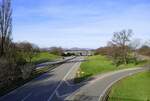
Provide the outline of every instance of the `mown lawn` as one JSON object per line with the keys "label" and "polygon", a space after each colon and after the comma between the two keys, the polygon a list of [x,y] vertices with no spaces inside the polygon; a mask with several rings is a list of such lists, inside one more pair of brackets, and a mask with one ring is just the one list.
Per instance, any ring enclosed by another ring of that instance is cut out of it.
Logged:
{"label": "mown lawn", "polygon": [[115,65],[113,65],[112,61],[103,56],[98,55],[96,56],[92,56],[87,58],[87,61],[81,64],[80,68],[83,73],[84,71],[83,75],[94,75],[104,72],[110,71],[116,69]]}
{"label": "mown lawn", "polygon": [[62,57],[55,55],[51,54],[48,52],[42,52],[40,53],[39,53],[32,58],[32,62],[36,64],[44,62],[53,61],[58,59]]}
{"label": "mown lawn", "polygon": [[124,79],[120,81],[115,85],[113,86],[109,96],[109,100],[107,101],[150,101],[150,71],[148,72],[140,73],[130,77]]}
{"label": "mown lawn", "polygon": [[146,62],[145,60],[145,62],[141,62],[137,65],[136,65],[133,63],[125,65],[121,65],[118,67],[115,66],[112,61],[104,56],[98,55],[94,56],[91,56],[87,58],[87,61],[82,63],[80,67],[79,74],[77,74],[77,78],[75,78],[75,82],[79,82],[91,76],[92,76],[106,72],[111,71],[122,69],[135,67],[144,65]]}

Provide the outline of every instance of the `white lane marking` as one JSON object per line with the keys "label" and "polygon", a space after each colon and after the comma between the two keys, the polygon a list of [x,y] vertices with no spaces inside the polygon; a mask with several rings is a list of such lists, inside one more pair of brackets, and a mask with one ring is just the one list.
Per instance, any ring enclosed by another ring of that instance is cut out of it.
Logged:
{"label": "white lane marking", "polygon": [[[79,84],[72,84],[70,82],[67,81],[66,80],[64,81],[68,86],[77,86],[77,85],[81,85],[80,83]],[[73,70],[75,71],[75,74],[77,71],[81,64],[81,62],[78,63],[78,67]],[[72,79],[75,78],[74,76]],[[75,75],[74,75],[75,76]],[[73,81],[72,81],[73,82]]]}
{"label": "white lane marking", "polygon": [[50,101],[55,94],[55,93],[59,87],[60,87],[67,77],[75,67],[78,63],[75,63],[73,66],[65,76],[62,80],[58,85],[52,94],[48,99],[47,101]]}
{"label": "white lane marking", "polygon": [[[87,83],[89,83],[89,84],[84,86],[81,88],[75,91],[72,95],[72,96],[77,95],[78,92],[81,91],[82,88],[88,88],[89,87],[96,82],[103,79],[112,75],[116,75],[114,74],[125,72],[127,71],[140,70],[144,68],[138,67],[137,68],[127,69],[120,70],[106,73],[96,76],[95,79]],[[82,82],[81,83],[82,85]],[[69,100],[69,97],[68,98]]]}
{"label": "white lane marking", "polygon": [[59,97],[60,97],[60,96],[57,90],[56,92],[56,96]]}
{"label": "white lane marking", "polygon": [[[140,71],[132,71],[134,72],[127,74],[129,75],[125,75],[121,77],[114,81],[106,87],[106,88],[102,93],[101,95],[100,93],[99,100],[97,101],[101,101],[102,98],[109,88],[118,81],[124,78],[132,75],[143,71],[144,70]],[[116,72],[116,74],[117,74],[117,73]]]}
{"label": "white lane marking", "polygon": [[28,95],[24,97],[21,101],[25,101],[28,97],[32,95],[32,93],[29,93]]}

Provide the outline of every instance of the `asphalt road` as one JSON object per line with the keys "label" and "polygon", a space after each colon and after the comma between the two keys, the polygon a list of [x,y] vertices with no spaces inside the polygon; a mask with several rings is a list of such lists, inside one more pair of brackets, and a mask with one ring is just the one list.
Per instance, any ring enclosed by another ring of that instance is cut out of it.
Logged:
{"label": "asphalt road", "polygon": [[102,101],[102,98],[106,92],[114,83],[123,78],[134,74],[140,72],[147,70],[149,70],[149,68],[134,68],[134,69],[118,70],[120,71],[112,72],[100,75],[94,78],[90,81],[88,81],[88,83],[84,86],[79,89],[71,95],[65,98],[66,101]]}
{"label": "asphalt road", "polygon": [[[0,101],[59,101],[63,100],[64,97],[74,91],[74,90],[70,88],[67,91],[65,87],[69,87],[66,85],[71,85],[72,80],[71,80],[75,74],[75,73],[79,66],[83,57],[78,57],[74,59],[69,61],[68,62],[61,65],[55,69],[49,72],[44,74],[28,83],[17,89],[4,96],[0,98]],[[74,88],[73,86],[72,88]],[[72,86],[69,86],[70,87]]]}
{"label": "asphalt road", "polygon": [[55,69],[49,72],[44,74],[28,83],[21,87],[4,96],[0,98],[0,101],[101,101],[101,100],[105,93],[108,89],[110,87],[116,82],[124,77],[129,76],[136,73],[144,71],[150,69],[148,68],[137,68],[122,70],[107,73],[99,75],[93,78],[92,78],[85,82],[78,84],[74,85],[72,81],[80,65],[80,64],[84,58],[85,57],[78,57],[74,59],[69,61],[68,62],[61,65]]}

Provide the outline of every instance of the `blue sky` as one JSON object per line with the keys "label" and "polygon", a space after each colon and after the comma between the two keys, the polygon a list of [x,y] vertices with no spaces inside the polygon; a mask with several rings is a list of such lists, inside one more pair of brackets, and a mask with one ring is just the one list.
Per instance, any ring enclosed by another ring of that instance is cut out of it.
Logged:
{"label": "blue sky", "polygon": [[13,0],[13,38],[15,42],[22,41],[28,41],[36,44],[42,47],[60,46],[66,48],[76,47],[85,48],[97,48],[106,45],[108,41],[112,38],[113,32],[122,30],[123,29],[133,29],[134,33],[134,38],[139,38],[143,40],[150,40],[150,0]]}

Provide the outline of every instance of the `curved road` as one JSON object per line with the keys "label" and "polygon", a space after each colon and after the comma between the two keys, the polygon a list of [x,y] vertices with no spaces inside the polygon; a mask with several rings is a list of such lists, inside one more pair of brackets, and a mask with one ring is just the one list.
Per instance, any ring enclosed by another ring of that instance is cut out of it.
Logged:
{"label": "curved road", "polygon": [[140,68],[128,69],[124,70],[120,70],[115,72],[105,73],[107,74],[96,76],[98,77],[93,78],[94,80],[89,81],[88,84],[82,87],[75,92],[64,100],[69,101],[102,101],[102,98],[106,92],[114,83],[123,78],[134,74],[140,72],[147,70],[149,70],[149,68],[142,68],[138,67]]}
{"label": "curved road", "polygon": [[117,81],[124,77],[131,75],[135,73],[141,72],[150,69],[148,68],[136,68],[132,69],[120,70],[115,72],[111,72],[104,74],[98,76],[93,78],[86,82],[84,82],[80,84],[74,85],[72,81],[80,64],[84,58],[85,57],[78,57],[65,63],[59,66],[53,70],[46,73],[28,83],[19,88],[0,98],[0,101],[101,101],[101,99],[105,93],[108,88]]}

